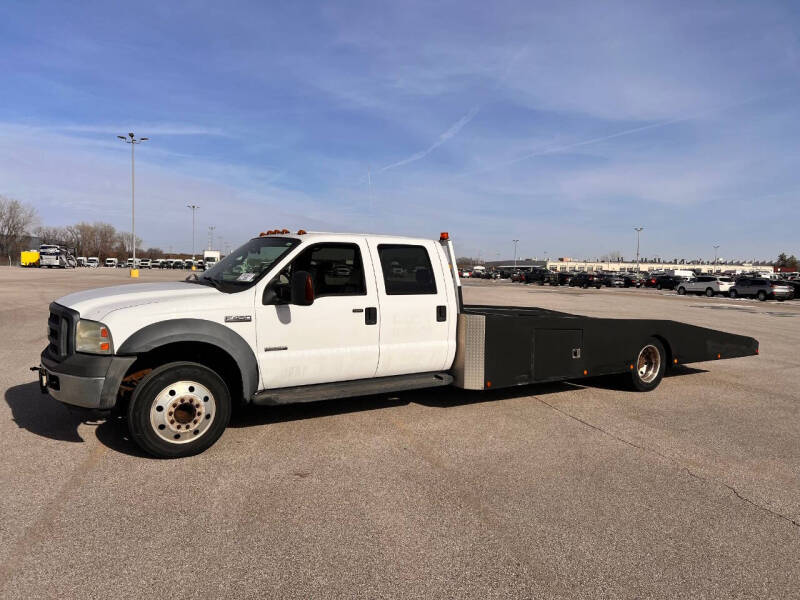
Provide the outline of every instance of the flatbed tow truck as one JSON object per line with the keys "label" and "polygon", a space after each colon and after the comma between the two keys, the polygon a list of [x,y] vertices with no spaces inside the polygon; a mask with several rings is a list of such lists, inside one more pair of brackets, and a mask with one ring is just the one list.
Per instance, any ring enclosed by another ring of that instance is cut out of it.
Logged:
{"label": "flatbed tow truck", "polygon": [[531,307],[464,305],[452,242],[447,232],[435,240],[362,234],[294,233],[284,229],[262,232],[202,274],[193,273],[183,282],[128,285],[73,293],[50,304],[47,345],[36,368],[42,392],[70,405],[102,410],[117,409],[126,415],[131,436],[147,453],[171,459],[203,452],[222,435],[235,403],[275,405],[452,385],[466,390],[485,390],[614,374],[626,377],[632,389],[644,392],[657,388],[668,366],[754,355],[760,350],[756,339],[667,320],[594,318]]}

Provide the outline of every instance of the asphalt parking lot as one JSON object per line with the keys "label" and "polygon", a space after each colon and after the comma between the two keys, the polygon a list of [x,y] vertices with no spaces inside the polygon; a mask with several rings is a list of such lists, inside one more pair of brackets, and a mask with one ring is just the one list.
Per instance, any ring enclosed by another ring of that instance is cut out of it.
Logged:
{"label": "asphalt parking lot", "polygon": [[[279,598],[395,598],[798,597],[800,579],[800,301],[780,303],[679,296],[653,290],[551,288],[490,281],[465,282],[464,298],[467,303],[533,305],[586,315],[667,318],[755,337],[761,342],[761,355],[680,368],[649,395],[625,391],[614,378],[544,385],[487,393],[440,390],[285,407],[252,409],[238,415],[218,443],[202,455],[175,462],[143,457],[117,420],[89,420],[40,394],[30,368],[44,347],[48,302],[74,290],[129,281],[125,269],[53,271],[0,267],[1,403],[0,594],[3,598],[216,597]],[[178,280],[183,272],[143,271],[141,281]]]}

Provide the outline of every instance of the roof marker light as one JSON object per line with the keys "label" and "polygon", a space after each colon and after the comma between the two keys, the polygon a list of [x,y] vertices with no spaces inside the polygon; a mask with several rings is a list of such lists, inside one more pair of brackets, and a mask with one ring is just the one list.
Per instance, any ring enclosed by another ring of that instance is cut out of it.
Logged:
{"label": "roof marker light", "polygon": [[447,232],[441,232],[440,237],[440,241],[448,241],[449,239],[449,233]]}
{"label": "roof marker light", "polygon": [[307,233],[306,230],[302,229],[301,229],[297,231],[297,235],[303,235]]}

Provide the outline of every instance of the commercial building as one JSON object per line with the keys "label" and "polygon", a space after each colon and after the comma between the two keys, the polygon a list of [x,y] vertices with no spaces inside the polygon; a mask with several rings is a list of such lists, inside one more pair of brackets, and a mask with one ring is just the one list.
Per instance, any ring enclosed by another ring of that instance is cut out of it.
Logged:
{"label": "commercial building", "polygon": [[[696,261],[680,260],[676,261],[642,260],[638,264],[634,261],[601,261],[577,260],[565,257],[554,260],[519,260],[515,263],[517,269],[529,270],[534,267],[543,267],[556,272],[595,272],[599,271],[620,272],[643,272],[677,270],[688,270],[703,273],[737,273],[759,271],[766,273],[773,273],[773,265],[765,263],[738,261]],[[514,270],[514,262],[503,261],[497,261],[486,265],[505,270]]]}

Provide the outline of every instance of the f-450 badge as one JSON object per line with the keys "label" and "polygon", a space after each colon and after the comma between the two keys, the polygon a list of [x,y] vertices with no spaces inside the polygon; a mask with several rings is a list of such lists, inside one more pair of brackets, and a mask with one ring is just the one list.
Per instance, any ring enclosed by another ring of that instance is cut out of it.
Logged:
{"label": "f-450 badge", "polygon": [[225,317],[225,323],[242,322],[252,322],[252,315],[229,315]]}

